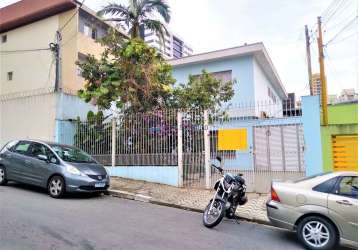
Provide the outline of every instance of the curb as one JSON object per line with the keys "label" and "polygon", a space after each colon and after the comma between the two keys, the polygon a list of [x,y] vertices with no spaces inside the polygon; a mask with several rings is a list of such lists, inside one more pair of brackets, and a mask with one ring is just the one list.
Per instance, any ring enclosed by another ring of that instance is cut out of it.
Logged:
{"label": "curb", "polygon": [[[152,197],[139,194],[131,193],[126,191],[118,190],[110,190],[112,189],[108,190],[107,194],[112,196],[115,197],[125,199],[138,201],[163,206],[175,208],[194,212],[202,213],[205,211],[202,209],[194,208],[186,206],[171,203],[156,199],[152,198]],[[265,225],[272,226],[269,221],[259,219],[243,217],[239,216],[239,219],[242,220],[249,222],[252,222]]]}

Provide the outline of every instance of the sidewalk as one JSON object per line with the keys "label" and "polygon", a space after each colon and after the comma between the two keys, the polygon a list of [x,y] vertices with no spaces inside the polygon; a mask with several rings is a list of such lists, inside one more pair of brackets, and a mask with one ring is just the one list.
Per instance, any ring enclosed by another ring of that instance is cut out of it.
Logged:
{"label": "sidewalk", "polygon": [[[166,185],[134,180],[115,177],[111,177],[111,185],[110,194],[118,197],[147,202],[184,209],[202,212],[214,194],[214,190],[210,190],[190,188],[178,188]],[[239,206],[237,210],[237,215],[244,219],[260,223],[267,224],[269,223],[266,213],[266,208],[265,204],[268,197],[267,195],[261,195],[253,193],[248,193],[248,201],[246,205],[241,207]]]}

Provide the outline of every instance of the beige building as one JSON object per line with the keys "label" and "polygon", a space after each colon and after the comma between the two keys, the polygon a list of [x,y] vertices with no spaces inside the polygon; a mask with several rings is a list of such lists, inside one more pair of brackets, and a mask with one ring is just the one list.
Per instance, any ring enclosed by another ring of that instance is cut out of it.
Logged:
{"label": "beige building", "polygon": [[[86,113],[94,107],[81,101],[76,95],[77,91],[83,86],[84,81],[80,76],[75,61],[84,59],[89,54],[100,55],[104,48],[94,41],[95,39],[105,36],[110,26],[98,18],[92,11],[73,0],[24,0],[0,9],[0,142],[0,146],[10,139],[19,138],[31,138],[49,140],[59,140],[61,122],[78,116],[84,117]],[[58,42],[60,59],[58,66],[56,62],[56,51],[53,46]],[[55,73],[58,67],[58,74]]]}

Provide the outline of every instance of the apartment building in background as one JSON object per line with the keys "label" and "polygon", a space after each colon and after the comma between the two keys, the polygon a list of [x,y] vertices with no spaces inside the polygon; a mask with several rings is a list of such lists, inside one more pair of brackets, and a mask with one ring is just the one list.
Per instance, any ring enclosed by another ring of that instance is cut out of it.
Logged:
{"label": "apartment building in background", "polygon": [[[94,40],[106,34],[111,25],[97,18],[94,12],[74,0],[23,0],[0,9],[0,129],[0,146],[10,139],[19,138],[31,138],[55,141],[60,136],[57,132],[61,120],[73,119],[79,116],[83,118],[89,110],[95,110],[95,107],[80,100],[76,95],[78,90],[83,87],[84,82],[75,63],[76,61],[85,59],[87,54],[98,56],[103,52],[103,47]],[[53,46],[59,39],[60,57],[59,64],[57,69],[54,48]]]}
{"label": "apartment building in background", "polygon": [[338,95],[330,95],[329,98],[329,103],[332,104],[342,103],[351,102],[358,102],[358,94],[353,87],[349,89],[342,89],[341,93],[338,97]]}
{"label": "apartment building in background", "polygon": [[318,73],[314,73],[316,74],[312,74],[312,94],[315,95],[320,95],[321,93],[321,85],[320,74]]}
{"label": "apartment building in background", "polygon": [[351,89],[343,89],[341,92],[341,94],[338,99],[339,99],[339,102],[345,102],[358,101],[358,94],[355,90],[354,88],[349,88]]}
{"label": "apartment building in background", "polygon": [[166,59],[175,59],[192,55],[194,50],[181,38],[177,35],[173,33],[169,30],[165,35],[164,33],[164,40],[156,33],[150,30],[142,30],[141,35],[146,43],[153,47],[155,47],[162,56]]}

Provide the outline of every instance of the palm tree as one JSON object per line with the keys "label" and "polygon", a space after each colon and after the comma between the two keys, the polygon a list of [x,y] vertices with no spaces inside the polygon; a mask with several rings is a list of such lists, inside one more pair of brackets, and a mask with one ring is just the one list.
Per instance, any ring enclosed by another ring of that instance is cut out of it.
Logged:
{"label": "palm tree", "polygon": [[150,30],[156,33],[164,40],[164,35],[167,31],[166,27],[158,20],[152,19],[155,12],[159,13],[166,23],[169,23],[170,19],[170,8],[165,0],[129,0],[129,6],[124,6],[120,4],[112,3],[108,5],[98,12],[100,16],[108,14],[114,17],[109,18],[104,20],[109,21],[114,21],[119,23],[119,24],[128,28],[131,38],[140,38],[140,27]]}

